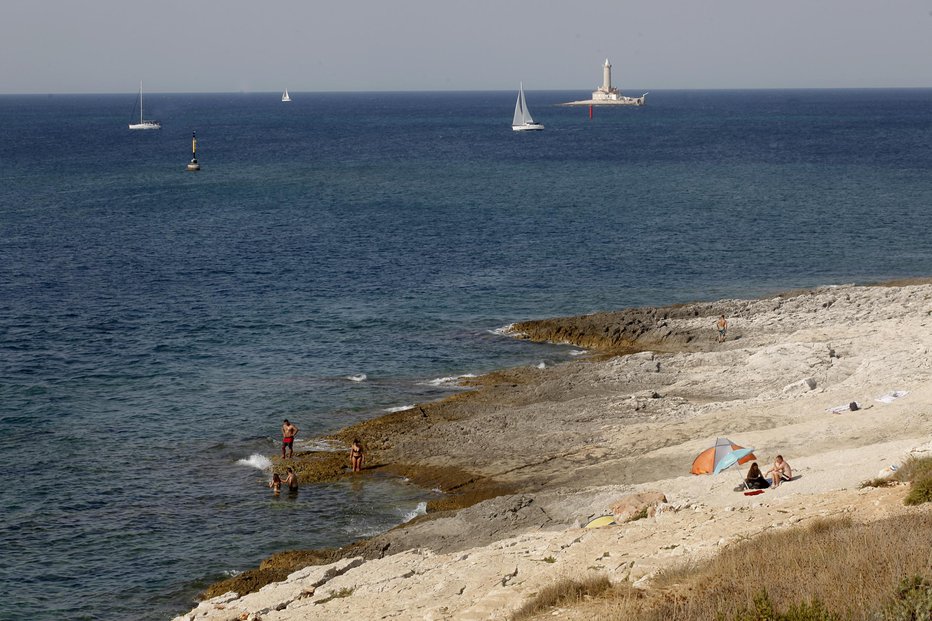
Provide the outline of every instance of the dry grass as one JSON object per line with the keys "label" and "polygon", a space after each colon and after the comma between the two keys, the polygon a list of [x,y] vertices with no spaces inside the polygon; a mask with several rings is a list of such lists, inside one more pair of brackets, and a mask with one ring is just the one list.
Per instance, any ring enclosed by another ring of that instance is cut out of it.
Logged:
{"label": "dry grass", "polygon": [[565,579],[557,582],[544,589],[540,592],[513,615],[512,621],[520,621],[533,618],[534,616],[557,606],[563,606],[575,603],[586,597],[595,597],[613,588],[611,582],[603,575],[594,575],[581,580]]}
{"label": "dry grass", "polygon": [[[858,621],[895,618],[882,614],[895,601],[902,579],[932,579],[932,512],[864,524],[855,524],[847,519],[820,520],[807,527],[765,534],[743,543],[729,547],[709,562],[668,571],[653,580],[651,589],[642,597],[631,597],[630,588],[621,591],[609,590],[596,601],[583,604],[572,618],[651,621],[821,619],[840,619]],[[929,617],[894,617],[906,619],[924,619]]]}

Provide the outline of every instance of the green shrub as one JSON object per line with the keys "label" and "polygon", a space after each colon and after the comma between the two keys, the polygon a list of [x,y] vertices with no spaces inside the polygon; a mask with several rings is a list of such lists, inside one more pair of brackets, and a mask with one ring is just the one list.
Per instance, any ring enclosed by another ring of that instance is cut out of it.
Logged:
{"label": "green shrub", "polygon": [[784,613],[779,613],[775,611],[767,591],[765,591],[754,597],[754,609],[742,611],[734,617],[734,621],[841,621],[841,617],[832,613],[817,599],[811,602],[792,606]]}
{"label": "green shrub", "polygon": [[921,478],[915,479],[911,482],[909,491],[904,499],[905,505],[919,505],[928,502],[932,502],[932,473]]}
{"label": "green shrub", "polygon": [[932,457],[917,458],[913,456],[907,459],[898,469],[895,476],[897,480],[905,482],[913,482],[917,480],[932,477]]}
{"label": "green shrub", "polygon": [[885,608],[881,618],[885,621],[932,621],[932,582],[916,576],[912,578],[902,580],[898,588],[894,601]]}

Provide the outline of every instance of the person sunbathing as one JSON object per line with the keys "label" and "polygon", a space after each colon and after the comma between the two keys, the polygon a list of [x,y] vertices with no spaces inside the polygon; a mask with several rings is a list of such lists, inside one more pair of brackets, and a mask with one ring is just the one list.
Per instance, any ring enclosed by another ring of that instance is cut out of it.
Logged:
{"label": "person sunbathing", "polygon": [[770,486],[770,483],[762,476],[758,463],[754,462],[751,465],[745,480],[745,486],[749,489],[764,489]]}
{"label": "person sunbathing", "polygon": [[788,481],[792,479],[792,470],[789,464],[783,459],[782,455],[777,455],[775,459],[774,465],[767,473],[768,477],[772,475],[773,487],[778,487],[782,481]]}

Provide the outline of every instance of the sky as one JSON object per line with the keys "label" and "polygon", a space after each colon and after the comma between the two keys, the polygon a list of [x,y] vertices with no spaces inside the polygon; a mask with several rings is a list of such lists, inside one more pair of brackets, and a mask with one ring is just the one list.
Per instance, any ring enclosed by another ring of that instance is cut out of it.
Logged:
{"label": "sky", "polygon": [[0,94],[41,93],[132,93],[144,79],[147,92],[247,92],[292,91],[513,90],[521,80],[527,90],[592,90],[601,83],[601,65],[608,56],[613,64],[613,83],[624,90],[749,88],[932,87],[932,0],[582,0],[570,1],[329,0],[0,0]]}

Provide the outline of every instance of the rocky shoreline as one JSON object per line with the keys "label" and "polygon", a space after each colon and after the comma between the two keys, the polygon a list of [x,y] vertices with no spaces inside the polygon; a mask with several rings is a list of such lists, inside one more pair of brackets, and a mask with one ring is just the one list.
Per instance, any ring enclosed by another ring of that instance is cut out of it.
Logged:
{"label": "rocky shoreline", "polygon": [[[349,427],[331,438],[343,442],[359,436],[368,450],[368,472],[387,472],[448,493],[429,506],[427,515],[368,540],[334,550],[285,552],[265,560],[261,567],[211,587],[204,602],[180,619],[328,619],[351,613],[357,618],[505,618],[543,585],[567,573],[605,572],[612,581],[628,580],[643,587],[653,572],[674,562],[706,556],[736,537],[842,510],[871,520],[906,510],[895,502],[897,490],[857,491],[857,484],[913,451],[925,451],[932,435],[932,284],[914,281],[881,287],[837,286],[752,300],[726,300],[517,323],[511,330],[523,339],[576,344],[600,355],[548,368],[526,367],[503,370],[469,381],[476,389]],[[720,434],[753,447],[763,462],[783,451],[803,478],[751,499],[730,491],[737,478],[689,476],[691,459]],[[578,528],[629,493],[661,491],[667,499],[649,519],[594,531]],[[344,477],[345,453],[308,453],[294,461],[304,482]],[[717,344],[714,320],[723,313],[729,320],[728,341]],[[835,415],[829,409],[854,400],[865,404],[861,411]],[[888,405],[872,399],[893,389],[910,393]],[[736,524],[735,510],[747,518]]]}

